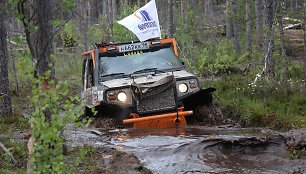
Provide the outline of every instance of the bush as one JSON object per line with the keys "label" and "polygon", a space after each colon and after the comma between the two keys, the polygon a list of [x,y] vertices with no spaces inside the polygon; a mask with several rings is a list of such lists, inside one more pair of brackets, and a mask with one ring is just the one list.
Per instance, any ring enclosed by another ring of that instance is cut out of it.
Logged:
{"label": "bush", "polygon": [[[35,109],[33,113],[30,122],[32,126],[32,136],[36,138],[34,146],[34,153],[31,159],[33,166],[33,173],[69,173],[68,170],[70,170],[66,165],[62,147],[64,140],[62,133],[66,124],[74,122],[79,115],[82,111],[82,107],[80,106],[79,97],[68,97],[68,83],[58,83],[56,84],[54,80],[50,80],[45,90],[41,87],[34,86],[32,89],[32,97],[31,101],[32,105]],[[45,83],[48,78],[39,77],[39,79],[35,80],[33,84],[41,84]]]}

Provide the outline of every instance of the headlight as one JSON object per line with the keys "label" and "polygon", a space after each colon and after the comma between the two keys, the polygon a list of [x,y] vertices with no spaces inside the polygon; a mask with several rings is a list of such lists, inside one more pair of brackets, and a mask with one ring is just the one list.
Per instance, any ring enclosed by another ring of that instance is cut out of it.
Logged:
{"label": "headlight", "polygon": [[179,85],[179,91],[182,93],[186,93],[188,90],[188,86],[184,83],[183,83]]}
{"label": "headlight", "polygon": [[127,96],[126,93],[122,92],[119,92],[117,96],[117,99],[121,102],[125,102],[127,100]]}

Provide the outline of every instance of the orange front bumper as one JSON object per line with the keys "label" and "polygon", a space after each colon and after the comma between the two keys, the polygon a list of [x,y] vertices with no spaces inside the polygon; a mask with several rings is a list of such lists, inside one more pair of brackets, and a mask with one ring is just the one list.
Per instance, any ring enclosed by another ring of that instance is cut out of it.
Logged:
{"label": "orange front bumper", "polygon": [[157,115],[149,116],[144,117],[134,118],[123,120],[123,124],[134,124],[134,128],[171,128],[181,126],[186,126],[187,124],[185,118],[185,116],[189,116],[193,114],[193,111],[179,111],[177,112],[169,113]]}

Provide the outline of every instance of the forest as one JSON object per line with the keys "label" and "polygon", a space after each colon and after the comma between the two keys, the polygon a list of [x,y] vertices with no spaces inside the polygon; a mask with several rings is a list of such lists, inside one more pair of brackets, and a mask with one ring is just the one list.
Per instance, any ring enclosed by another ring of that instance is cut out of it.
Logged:
{"label": "forest", "polygon": [[[168,0],[156,0],[159,20],[161,26],[162,38],[174,37],[177,41],[180,57],[187,69],[199,77],[202,87],[213,87],[217,89],[213,95],[213,104],[220,109],[225,119],[242,127],[264,127],[280,131],[284,131],[306,127],[306,0]],[[82,88],[82,74],[83,52],[94,49],[94,43],[125,42],[138,40],[136,36],[117,22],[149,2],[149,0],[17,0],[0,0],[0,145],[10,147],[16,145],[10,149],[19,162],[15,164],[10,162],[10,155],[4,159],[0,157],[0,173],[25,172],[27,160],[27,151],[24,143],[19,143],[9,140],[4,140],[4,134],[12,134],[17,131],[22,132],[30,132],[37,137],[42,137],[41,141],[52,141],[60,143],[64,141],[55,131],[52,135],[47,132],[54,130],[61,130],[83,111],[80,101],[80,92]],[[34,171],[40,171],[44,174],[44,165],[37,167],[40,160],[57,167],[55,171],[63,171],[65,164],[59,162],[65,158],[61,155],[49,161],[38,154],[34,155]],[[54,115],[65,115],[55,117],[51,126],[44,127],[43,120]],[[48,144],[40,146],[38,150],[46,151],[46,155],[50,155]],[[62,154],[62,147],[54,147],[59,150],[55,153]],[[43,113],[47,107],[51,113]],[[57,93],[52,93],[52,88],[56,88]],[[5,152],[0,150],[0,155],[4,156]],[[35,126],[30,131],[30,125]],[[305,147],[302,151],[305,156]],[[88,152],[91,148],[86,147]],[[42,136],[45,132],[47,136]]]}

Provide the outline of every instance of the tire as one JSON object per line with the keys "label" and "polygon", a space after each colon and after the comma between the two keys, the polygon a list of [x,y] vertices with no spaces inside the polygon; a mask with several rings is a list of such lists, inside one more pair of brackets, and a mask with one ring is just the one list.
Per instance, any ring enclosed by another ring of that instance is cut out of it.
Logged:
{"label": "tire", "polygon": [[82,115],[78,117],[77,121],[79,122],[83,120],[83,119],[87,119],[94,116],[94,112],[93,114],[92,109],[85,106],[84,110],[84,114],[82,114]]}

